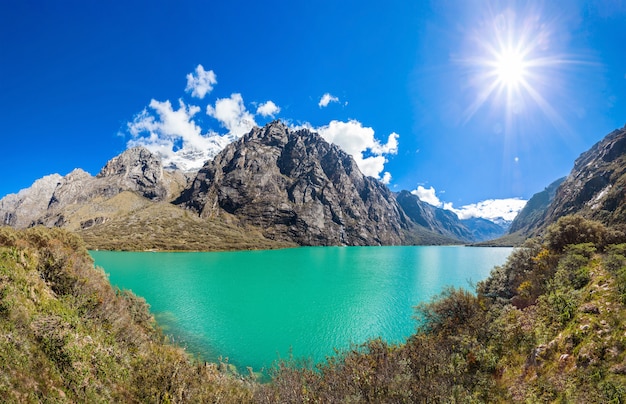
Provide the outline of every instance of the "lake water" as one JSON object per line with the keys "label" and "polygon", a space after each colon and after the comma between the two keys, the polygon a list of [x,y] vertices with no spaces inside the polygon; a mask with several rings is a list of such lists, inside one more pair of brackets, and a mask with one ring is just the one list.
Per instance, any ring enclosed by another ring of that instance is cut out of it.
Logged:
{"label": "lake water", "polygon": [[389,342],[401,342],[414,332],[416,326],[413,307],[439,293],[448,285],[470,288],[470,283],[485,279],[494,266],[503,264],[512,250],[507,248],[437,247],[420,246],[416,247],[312,247],[265,251],[192,253],[116,252],[91,251],[95,263],[109,274],[111,283],[145,298],[160,325],[175,341],[206,360],[215,361],[221,357],[240,368],[266,369],[278,358],[288,358],[291,352],[295,358],[308,358],[319,361],[334,353],[334,348],[342,349],[378,336]]}

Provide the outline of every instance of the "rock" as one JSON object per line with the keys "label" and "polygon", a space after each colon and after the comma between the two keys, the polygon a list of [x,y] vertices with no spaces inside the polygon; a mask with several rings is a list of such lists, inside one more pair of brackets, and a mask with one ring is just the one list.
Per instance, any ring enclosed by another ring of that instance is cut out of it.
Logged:
{"label": "rock", "polygon": [[548,209],[556,194],[558,188],[566,178],[564,177],[557,180],[552,183],[542,191],[535,194],[530,198],[522,210],[518,214],[512,222],[508,231],[511,234],[516,232],[520,232],[527,235],[531,235],[536,228],[544,221]]}
{"label": "rock", "polygon": [[0,200],[0,215],[1,225],[6,225],[18,228],[25,228],[29,226],[46,212],[47,209],[55,190],[63,178],[60,174],[53,174],[44,177],[34,182],[30,188],[24,189],[16,194],[9,194]]}
{"label": "rock", "polygon": [[459,219],[455,213],[447,210],[440,209],[420,200],[417,196],[407,191],[401,191],[396,196],[398,203],[410,219],[417,224],[440,234],[444,235],[467,242],[478,241],[471,232]]}
{"label": "rock", "polygon": [[589,314],[600,314],[600,310],[598,306],[592,303],[584,303],[586,304],[581,305],[579,309],[581,312]]}
{"label": "rock", "polygon": [[377,180],[361,174],[353,158],[308,129],[293,131],[277,120],[263,128],[256,128],[227,147],[201,169],[192,185],[182,194],[177,203],[195,211],[204,217],[232,215],[242,223],[262,227],[265,237],[295,242],[302,245],[394,245],[403,243],[403,232],[409,230],[411,223],[388,188]]}
{"label": "rock", "polygon": [[622,375],[626,375],[626,364],[622,363],[623,364],[618,364],[611,367],[610,370],[611,373]]}
{"label": "rock", "polygon": [[572,170],[565,180],[559,187],[554,198],[547,211],[541,227],[544,227],[565,215],[577,213],[587,218],[598,220],[608,225],[626,222],[626,127],[614,131],[581,155],[575,162]]}
{"label": "rock", "polygon": [[[95,178],[81,169],[76,169],[63,177],[57,174],[50,175],[35,182],[31,187],[14,194],[8,195],[0,200],[0,217],[4,224],[19,228],[24,228],[36,225],[42,225],[50,227],[65,227],[74,222],[73,218],[82,207],[91,206],[96,199],[107,199],[126,191],[132,191],[153,201],[161,201],[179,195],[180,191],[189,183],[189,176],[182,173],[168,173],[163,170],[159,157],[140,146],[128,150],[108,162]],[[106,217],[98,215],[90,218],[81,218],[77,228],[86,228],[106,222]]]}
{"label": "rock", "polygon": [[102,181],[106,186],[101,188],[101,192],[108,197],[119,193],[120,189],[137,191],[145,197],[154,200],[164,200],[168,194],[167,189],[163,183],[164,172],[160,158],[143,147],[136,147],[127,150],[120,155],[112,159],[105,165],[97,176],[98,179],[104,179],[108,181]]}

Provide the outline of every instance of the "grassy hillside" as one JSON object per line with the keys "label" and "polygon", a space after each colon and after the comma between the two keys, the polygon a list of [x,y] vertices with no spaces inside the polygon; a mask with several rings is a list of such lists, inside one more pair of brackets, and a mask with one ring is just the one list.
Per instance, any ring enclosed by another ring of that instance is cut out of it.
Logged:
{"label": "grassy hillside", "polygon": [[450,288],[432,301],[417,307],[418,329],[403,345],[391,345],[376,339],[313,366],[297,359],[276,365],[270,383],[263,384],[218,370],[221,366],[192,362],[181,349],[171,346],[157,329],[144,301],[129,293],[112,290],[103,273],[95,269],[80,239],[64,231],[37,228],[19,232],[0,228],[0,368],[0,397],[9,402],[220,402],[299,403],[306,402],[385,403],[418,402],[541,402],[620,403],[626,401],[626,249],[624,234],[580,217],[566,217],[549,227],[543,240],[529,240],[472,292]]}
{"label": "grassy hillside", "polygon": [[[125,191],[112,198],[80,207],[76,212],[72,212],[67,228],[76,232],[84,239],[88,249],[121,250],[131,250],[135,251],[152,250],[209,251],[265,249],[295,247],[296,244],[271,240],[262,235],[260,229],[250,226],[246,228],[229,223],[222,219],[203,219],[192,213],[166,202],[152,202],[132,192]],[[89,226],[87,220],[107,216],[103,223]]]}
{"label": "grassy hillside", "polygon": [[81,239],[65,231],[39,228],[19,232],[0,227],[0,370],[0,397],[3,402],[250,402],[252,395],[251,384],[218,371],[218,366],[192,362],[182,349],[170,345],[156,328],[145,301],[127,292],[112,289],[104,273],[95,269]]}

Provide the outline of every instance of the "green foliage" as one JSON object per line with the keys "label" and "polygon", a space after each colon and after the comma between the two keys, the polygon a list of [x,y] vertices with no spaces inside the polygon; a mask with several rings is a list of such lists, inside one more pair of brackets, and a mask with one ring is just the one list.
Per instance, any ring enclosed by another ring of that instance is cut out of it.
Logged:
{"label": "green foliage", "polygon": [[0,397],[6,402],[250,402],[254,388],[250,384],[219,372],[215,366],[206,366],[194,363],[182,349],[167,344],[163,335],[156,329],[146,301],[127,291],[113,291],[103,271],[95,269],[81,239],[63,230],[36,228],[18,232],[3,227],[0,231],[0,361]]}
{"label": "green foliage", "polygon": [[103,272],[95,269],[80,240],[63,231],[36,229],[20,232],[0,228],[0,318],[0,396],[7,402],[172,402],[278,403],[329,402],[357,403],[460,402],[554,402],[617,403],[626,402],[626,340],[623,333],[626,314],[626,244],[608,245],[602,235],[608,231],[587,220],[565,218],[552,228],[543,243],[532,239],[515,251],[503,266],[494,269],[489,278],[478,285],[476,295],[466,290],[449,288],[436,298],[417,307],[418,329],[401,345],[389,345],[379,338],[344,351],[316,366],[294,359],[276,364],[271,382],[264,384],[220,371],[217,365],[194,362],[181,349],[168,344],[156,328],[146,301],[126,291],[112,290]]}
{"label": "green foliage", "polygon": [[462,289],[448,288],[436,297],[429,303],[421,304],[416,307],[416,318],[418,322],[418,330],[423,333],[446,334],[456,331],[460,324],[469,324],[471,319],[475,316],[480,309],[478,302],[477,297],[471,293]]}
{"label": "green foliage", "polygon": [[602,251],[605,245],[609,234],[606,227],[599,222],[583,218],[582,216],[573,215],[559,218],[557,222],[552,224],[547,228],[545,236],[545,243],[550,250],[557,252],[563,252],[566,247],[570,245],[589,243],[593,244],[597,250]]}

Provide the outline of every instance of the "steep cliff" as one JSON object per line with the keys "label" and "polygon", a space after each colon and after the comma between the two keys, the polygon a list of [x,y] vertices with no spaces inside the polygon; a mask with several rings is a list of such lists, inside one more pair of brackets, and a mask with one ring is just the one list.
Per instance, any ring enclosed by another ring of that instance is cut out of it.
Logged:
{"label": "steep cliff", "polygon": [[549,207],[555,197],[558,188],[566,178],[564,177],[557,180],[552,183],[542,191],[535,194],[530,198],[522,210],[518,214],[513,221],[509,230],[509,234],[518,232],[523,234],[530,235],[545,219]]}
{"label": "steep cliff", "polygon": [[415,195],[405,190],[398,193],[396,197],[399,204],[410,219],[417,224],[437,233],[456,239],[464,241],[475,241],[475,240],[470,230],[462,224],[456,214],[450,211],[438,208],[422,201]]}
{"label": "steep cliff", "polygon": [[280,122],[274,122],[263,128],[256,128],[226,148],[202,168],[190,187],[183,192],[177,203],[197,212],[203,217],[229,217],[241,223],[260,227],[268,238],[295,242],[301,245],[391,245],[404,243],[404,234],[413,225],[398,205],[392,193],[379,181],[363,175],[352,158],[336,146],[328,143],[317,134],[306,130],[293,131]]}
{"label": "steep cliff", "polygon": [[554,222],[560,217],[569,214],[577,213],[583,216],[595,219],[609,225],[621,224],[626,223],[626,126],[611,133],[578,158],[575,162],[573,169],[558,189],[554,199],[547,211],[545,220],[542,225]]}

